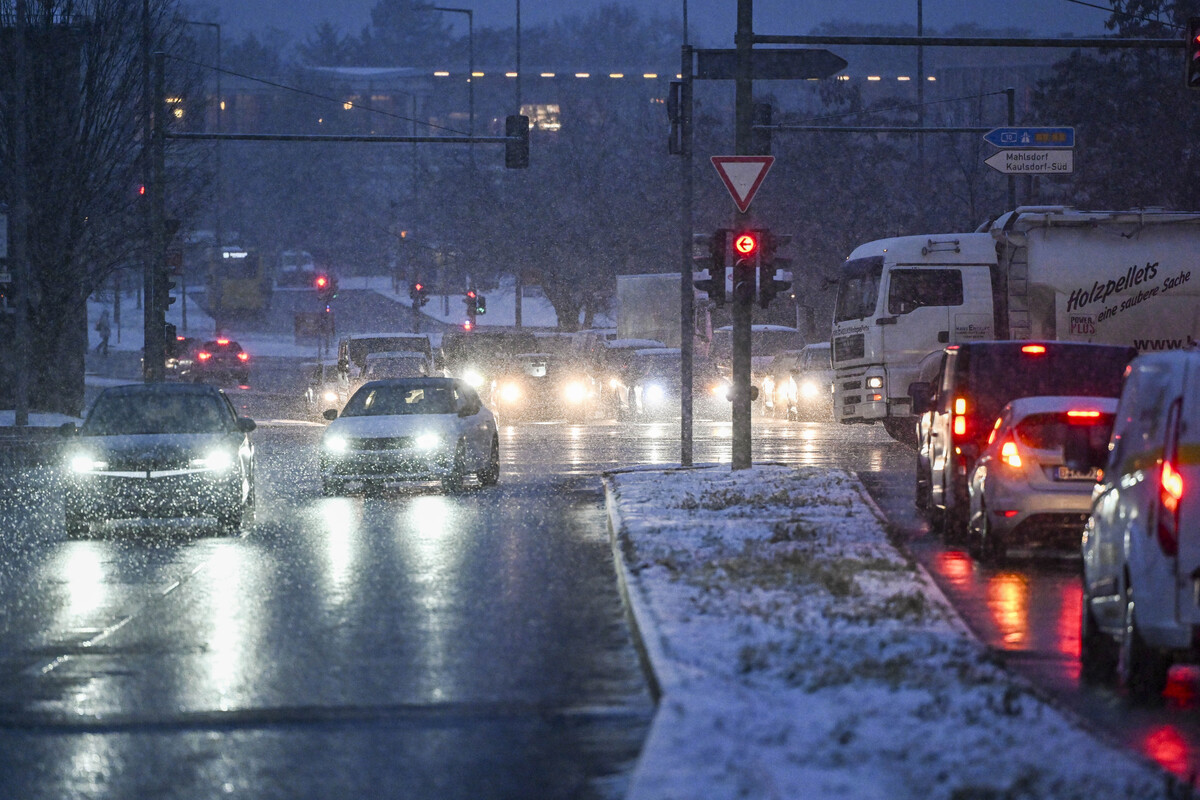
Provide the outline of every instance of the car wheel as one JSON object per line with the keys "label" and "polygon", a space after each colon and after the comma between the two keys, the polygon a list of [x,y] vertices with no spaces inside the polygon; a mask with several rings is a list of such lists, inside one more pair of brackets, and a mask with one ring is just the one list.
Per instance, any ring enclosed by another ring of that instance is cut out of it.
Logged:
{"label": "car wheel", "polygon": [[89,534],[90,530],[89,522],[84,518],[74,515],[67,515],[65,519],[65,526],[66,536],[70,539],[84,538]]}
{"label": "car wheel", "polygon": [[1110,681],[1115,677],[1119,656],[1119,650],[1116,640],[1098,628],[1087,593],[1084,591],[1081,601],[1080,646],[1081,677],[1088,682],[1103,682]]}
{"label": "car wheel", "polygon": [[240,529],[242,524],[244,507],[240,504],[217,514],[217,521],[218,525],[224,535],[235,535]]}
{"label": "car wheel", "polygon": [[1121,683],[1135,702],[1144,702],[1159,698],[1166,686],[1169,661],[1163,654],[1146,643],[1137,625],[1135,604],[1131,592],[1127,597],[1125,621],[1118,656],[1118,673]]}
{"label": "car wheel", "polygon": [[498,439],[494,437],[492,441],[488,463],[484,471],[479,473],[479,478],[482,485],[487,486],[493,486],[498,482],[500,473],[499,452],[499,448]]}
{"label": "car wheel", "polygon": [[927,513],[929,509],[929,505],[930,495],[928,479],[922,481],[921,477],[922,473],[919,463],[915,473],[915,482],[914,503],[919,512]]}
{"label": "car wheel", "polygon": [[249,483],[247,497],[243,507],[242,518],[242,526],[252,526],[256,519],[256,512],[257,508],[256,497],[256,487],[252,476]]}
{"label": "car wheel", "polygon": [[967,514],[961,503],[953,506],[947,506],[942,513],[942,520],[941,531],[943,541],[948,544],[960,544],[965,540],[967,531]]}
{"label": "car wheel", "polygon": [[984,563],[993,563],[1003,560],[1007,554],[1007,548],[1001,536],[991,527],[986,506],[982,506],[979,523],[977,527],[978,533],[978,542],[979,560]]}
{"label": "car wheel", "polygon": [[456,448],[450,473],[442,478],[442,484],[445,491],[450,492],[457,492],[463,488],[466,470],[466,450],[465,443],[460,439]]}

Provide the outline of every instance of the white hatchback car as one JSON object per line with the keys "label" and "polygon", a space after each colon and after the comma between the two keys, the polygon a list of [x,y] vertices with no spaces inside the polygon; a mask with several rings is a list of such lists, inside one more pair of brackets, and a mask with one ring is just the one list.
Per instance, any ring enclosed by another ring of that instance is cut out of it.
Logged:
{"label": "white hatchback car", "polygon": [[1110,678],[1115,672],[1135,700],[1158,697],[1166,686],[1168,668],[1176,657],[1195,661],[1200,637],[1200,492],[1200,376],[1200,350],[1147,353],[1134,360],[1127,371],[1102,476],[1094,491],[1092,513],[1082,541],[1083,560],[1081,659],[1084,676],[1090,679]]}
{"label": "white hatchback car", "polygon": [[1014,399],[1001,410],[983,451],[975,463],[968,482],[969,506],[967,537],[968,550],[981,562],[1004,557],[1011,546],[1077,550],[1091,506],[1091,494],[1099,471],[1090,466],[1081,470],[1068,465],[1063,456],[1069,430],[1076,429],[1097,453],[1107,446],[1117,402],[1115,398],[1072,396],[1037,396]]}
{"label": "white hatchback car", "polygon": [[483,406],[475,391],[461,380],[449,378],[419,377],[370,381],[361,387],[350,397],[340,414],[332,408],[323,414],[332,421],[321,439],[319,461],[323,490],[326,495],[342,494],[348,484],[358,484],[365,495],[394,482],[440,480],[447,490],[460,490],[467,475],[474,473],[482,485],[494,485],[499,479],[499,445],[494,415]]}

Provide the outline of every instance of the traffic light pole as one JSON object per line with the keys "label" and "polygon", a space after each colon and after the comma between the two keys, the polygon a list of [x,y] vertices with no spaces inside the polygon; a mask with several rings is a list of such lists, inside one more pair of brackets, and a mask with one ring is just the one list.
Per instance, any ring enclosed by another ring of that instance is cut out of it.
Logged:
{"label": "traffic light pole", "polygon": [[680,456],[681,466],[693,466],[693,429],[694,323],[693,248],[693,144],[692,140],[693,62],[693,48],[685,43],[682,48],[680,112],[681,143],[680,152],[681,187],[682,191],[681,238],[682,246],[680,312],[681,354],[681,411]]}
{"label": "traffic light pole", "polygon": [[165,211],[165,99],[164,54],[158,51],[154,56],[154,87],[153,122],[151,142],[151,177],[148,188],[148,199],[150,203],[148,241],[149,255],[146,266],[145,295],[143,304],[144,319],[143,377],[147,383],[162,381],[165,376],[165,295],[167,291],[165,271],[165,236],[166,232]]}
{"label": "traffic light pole", "polygon": [[[731,470],[749,469],[752,460],[751,435],[751,331],[753,298],[738,298],[736,292],[731,305],[732,327],[732,375],[733,381]],[[737,57],[735,84],[735,154],[751,155],[753,131],[753,112],[752,48],[754,41],[752,0],[738,0],[735,42]],[[734,230],[745,229],[750,223],[749,213],[739,212],[735,216]]]}

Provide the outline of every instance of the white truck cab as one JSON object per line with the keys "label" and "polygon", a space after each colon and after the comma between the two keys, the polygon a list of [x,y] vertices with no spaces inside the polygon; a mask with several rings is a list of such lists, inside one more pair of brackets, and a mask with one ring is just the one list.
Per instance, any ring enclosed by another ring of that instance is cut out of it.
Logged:
{"label": "white truck cab", "polygon": [[1200,351],[1192,349],[1144,354],[1131,363],[1126,376],[1102,475],[1093,493],[1092,512],[1082,539],[1083,569],[1081,660],[1085,677],[1107,678],[1115,671],[1135,699],[1156,698],[1165,687],[1169,666],[1175,658],[1197,661],[1200,622]]}
{"label": "white truck cab", "polygon": [[[884,421],[913,428],[908,384],[917,381],[924,358],[938,358],[944,345],[995,338],[993,325],[992,278],[997,262],[995,242],[989,233],[972,233],[931,236],[907,236],[869,242],[853,250],[842,268],[832,330],[833,364],[837,374],[834,392],[834,416],[843,423]],[[890,431],[893,436],[906,435],[909,431]],[[931,336],[936,343],[931,354]]]}

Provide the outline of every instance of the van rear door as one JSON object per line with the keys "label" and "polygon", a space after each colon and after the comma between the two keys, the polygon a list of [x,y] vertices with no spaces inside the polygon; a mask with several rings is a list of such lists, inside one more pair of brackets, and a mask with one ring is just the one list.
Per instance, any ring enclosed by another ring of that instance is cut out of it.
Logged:
{"label": "van rear door", "polygon": [[1159,512],[1164,518],[1158,523],[1166,526],[1163,535],[1169,537],[1173,531],[1178,538],[1177,587],[1178,618],[1183,625],[1200,625],[1200,354],[1188,353],[1179,359],[1184,365],[1180,395],[1177,400],[1178,422],[1170,421],[1166,435],[1163,460],[1172,467],[1167,481],[1159,489]]}

